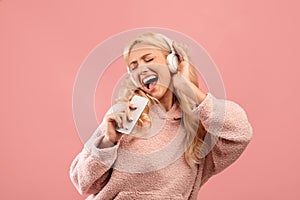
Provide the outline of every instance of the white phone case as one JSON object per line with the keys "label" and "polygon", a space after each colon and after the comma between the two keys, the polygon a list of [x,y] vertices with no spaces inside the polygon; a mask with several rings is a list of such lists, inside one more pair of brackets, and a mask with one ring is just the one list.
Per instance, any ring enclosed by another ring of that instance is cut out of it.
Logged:
{"label": "white phone case", "polygon": [[132,121],[128,121],[127,119],[127,125],[128,129],[122,128],[118,128],[117,131],[122,133],[129,134],[131,133],[134,127],[138,120],[145,108],[149,101],[147,98],[136,95],[135,95],[130,102],[132,104],[136,107],[138,107],[135,109],[130,111],[133,119]]}

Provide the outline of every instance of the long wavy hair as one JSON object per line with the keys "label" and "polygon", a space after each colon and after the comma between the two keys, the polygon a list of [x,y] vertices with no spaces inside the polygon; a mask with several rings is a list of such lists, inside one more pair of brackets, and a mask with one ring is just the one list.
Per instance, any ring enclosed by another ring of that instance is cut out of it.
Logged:
{"label": "long wavy hair", "polygon": [[[197,102],[183,93],[182,91],[174,86],[174,91],[173,96],[174,100],[179,102],[180,107],[182,111],[182,120],[184,128],[186,133],[185,138],[185,160],[191,167],[194,163],[199,164],[201,161],[201,152],[206,150],[206,145],[204,139],[206,132],[198,116],[193,112],[193,108]],[[138,126],[143,126],[145,122],[151,124],[151,120],[149,116],[149,111],[151,106],[158,103],[160,101],[153,97],[134,85],[130,79],[127,79],[123,85],[125,87],[120,90],[119,98],[118,101],[130,101],[134,95],[138,95],[146,97],[150,100],[144,111],[138,121]],[[144,44],[160,50],[167,56],[171,51],[170,47],[166,40],[159,34],[148,32],[139,36],[135,39],[129,42],[129,44],[125,47],[123,56],[126,64],[128,65],[128,58],[131,51],[133,47],[137,44]],[[191,81],[195,86],[199,87],[198,79],[195,67],[190,63],[189,72],[189,77]],[[176,43],[176,47],[178,48],[187,55],[187,48],[182,44]],[[185,59],[189,59],[188,56]]]}

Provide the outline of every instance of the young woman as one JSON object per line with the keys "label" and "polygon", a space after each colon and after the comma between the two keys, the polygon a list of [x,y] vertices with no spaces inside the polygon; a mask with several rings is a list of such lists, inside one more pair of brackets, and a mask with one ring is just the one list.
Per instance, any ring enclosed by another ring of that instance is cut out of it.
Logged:
{"label": "young woman", "polygon": [[[189,61],[186,49],[181,45],[160,34],[152,33],[144,33],[128,44],[124,51],[124,58],[131,76],[127,81],[118,101],[117,107],[113,106],[106,114],[101,124],[72,163],[70,169],[70,176],[73,183],[79,193],[89,195],[86,199],[162,199],[196,199],[201,186],[212,176],[220,172],[234,162],[242,153],[252,138],[252,128],[243,109],[235,102],[216,98],[210,93],[205,94],[198,86],[198,81],[195,68]],[[134,95],[144,96],[150,100],[132,134],[123,134],[117,131],[118,127],[126,127],[131,118],[130,110],[136,107],[129,102]]]}

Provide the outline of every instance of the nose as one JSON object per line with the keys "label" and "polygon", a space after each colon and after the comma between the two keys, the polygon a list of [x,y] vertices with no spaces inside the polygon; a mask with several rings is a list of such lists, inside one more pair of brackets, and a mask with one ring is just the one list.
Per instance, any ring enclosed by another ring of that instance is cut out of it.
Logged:
{"label": "nose", "polygon": [[145,74],[149,72],[149,71],[148,67],[146,67],[142,65],[141,67],[140,65],[140,72],[141,74]]}

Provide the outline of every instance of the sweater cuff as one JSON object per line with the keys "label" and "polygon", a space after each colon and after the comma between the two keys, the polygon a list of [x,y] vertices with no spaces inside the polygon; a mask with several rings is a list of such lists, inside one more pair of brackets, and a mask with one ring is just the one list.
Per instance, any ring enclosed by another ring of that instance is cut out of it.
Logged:
{"label": "sweater cuff", "polygon": [[100,147],[105,136],[104,134],[93,134],[91,138],[85,143],[84,148],[91,153],[91,155],[98,159],[99,159],[99,161],[106,165],[106,166],[111,167],[114,163],[117,157],[117,151],[119,147],[119,142],[115,145],[111,147],[107,147],[103,148]]}
{"label": "sweater cuff", "polygon": [[225,122],[226,101],[226,100],[222,99],[218,99],[208,92],[204,100],[197,106],[192,110],[199,115],[200,120],[202,124],[206,130],[207,131],[215,135],[219,135],[220,131],[222,128]]}

